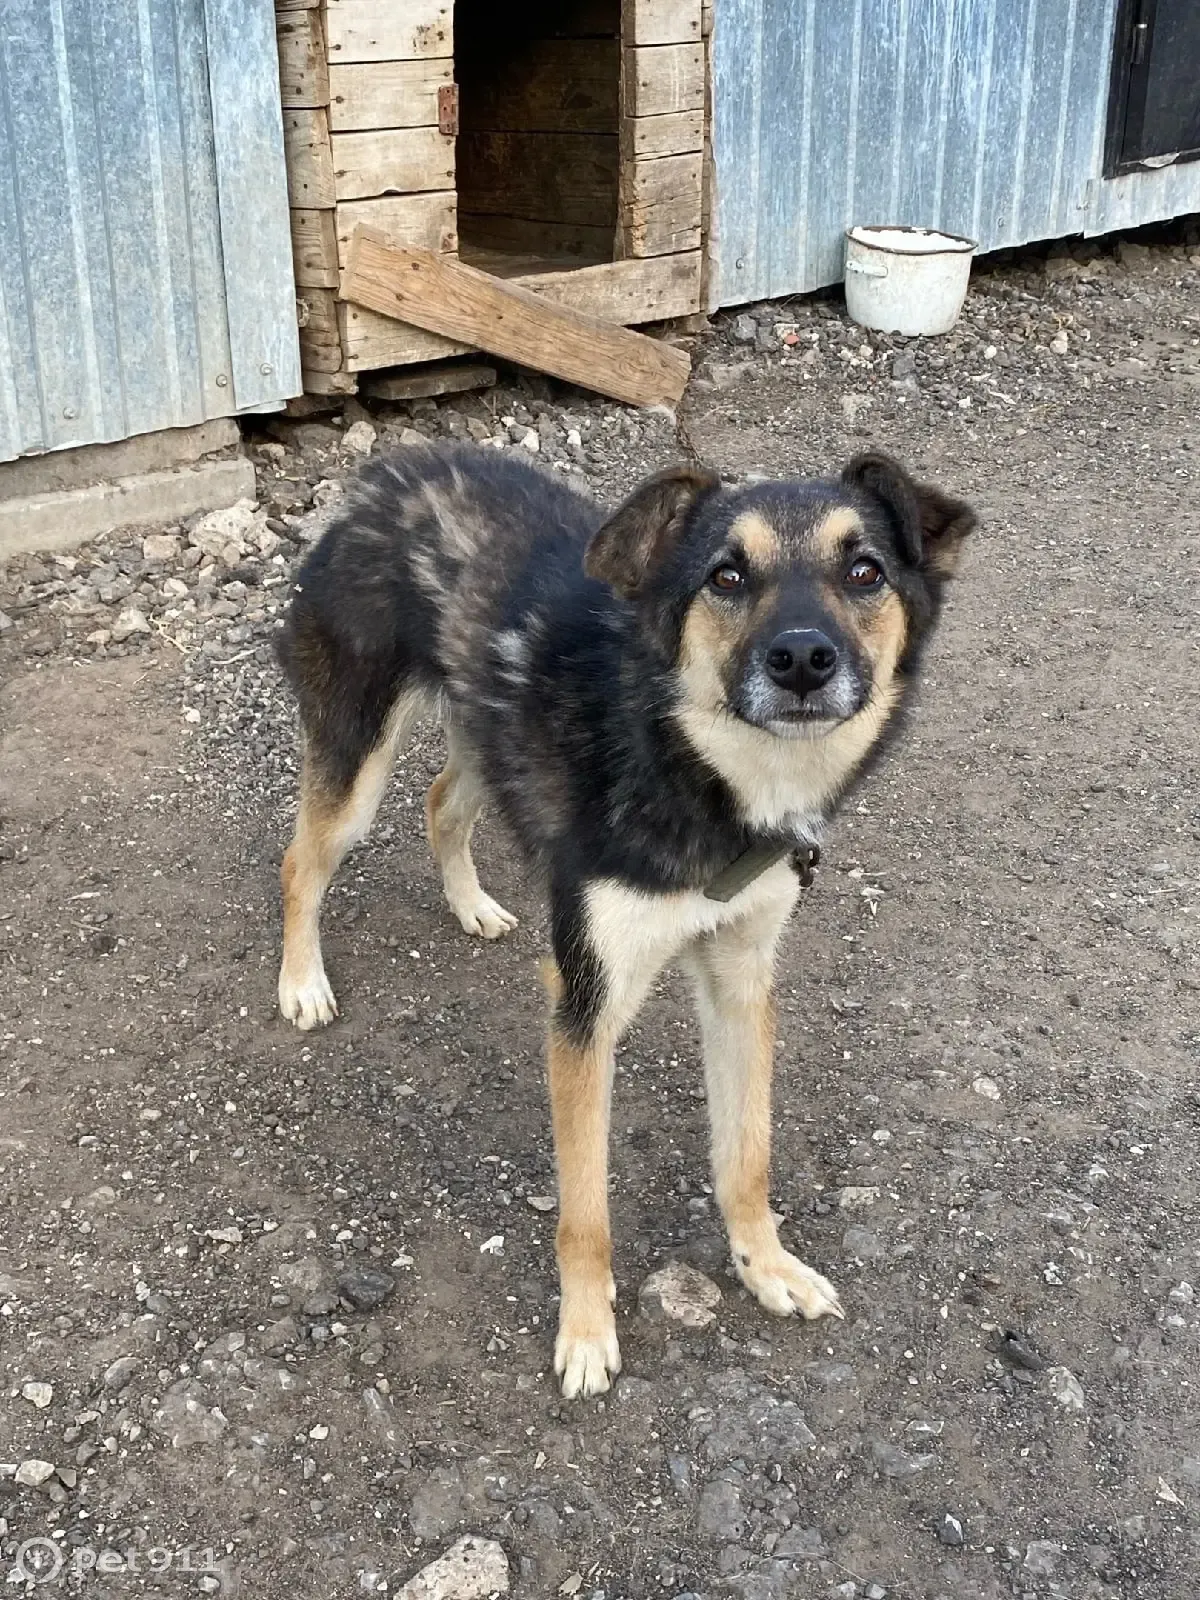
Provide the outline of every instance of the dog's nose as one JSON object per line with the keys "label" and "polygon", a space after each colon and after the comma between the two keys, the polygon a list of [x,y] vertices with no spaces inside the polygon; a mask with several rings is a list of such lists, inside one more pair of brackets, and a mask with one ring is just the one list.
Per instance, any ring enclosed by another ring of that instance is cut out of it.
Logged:
{"label": "dog's nose", "polygon": [[768,676],[780,687],[802,695],[821,687],[832,677],[837,667],[838,657],[837,649],[827,635],[817,629],[796,629],[782,632],[773,639],[766,652],[765,663]]}

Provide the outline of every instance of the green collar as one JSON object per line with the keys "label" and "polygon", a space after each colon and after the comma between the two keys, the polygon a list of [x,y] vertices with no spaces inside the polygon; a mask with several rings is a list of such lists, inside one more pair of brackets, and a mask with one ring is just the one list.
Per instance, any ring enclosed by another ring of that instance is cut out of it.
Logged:
{"label": "green collar", "polygon": [[793,839],[785,840],[766,838],[753,843],[712,879],[704,891],[706,898],[726,904],[774,865],[789,857],[803,888],[811,887],[815,870],[820,860],[820,848],[814,844],[797,845]]}

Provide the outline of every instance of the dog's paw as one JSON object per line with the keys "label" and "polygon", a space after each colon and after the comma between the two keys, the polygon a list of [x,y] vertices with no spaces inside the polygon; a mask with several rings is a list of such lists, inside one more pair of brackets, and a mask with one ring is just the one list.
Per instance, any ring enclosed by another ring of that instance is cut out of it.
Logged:
{"label": "dog's paw", "polygon": [[337,1003],[323,967],[319,966],[297,977],[281,969],[278,987],[279,1007],[282,1015],[304,1031],[331,1022],[338,1013]]}
{"label": "dog's paw", "polygon": [[735,1252],[735,1266],[741,1280],[766,1310],[777,1316],[788,1316],[798,1313],[808,1320],[829,1314],[840,1319],[845,1316],[837,1292],[831,1282],[777,1245],[773,1251],[746,1257]]}
{"label": "dog's paw", "polygon": [[490,940],[499,938],[516,928],[517,918],[481,891],[477,897],[468,902],[455,904],[452,907],[463,928],[468,934]]}
{"label": "dog's paw", "polygon": [[555,1370],[560,1379],[563,1398],[588,1398],[609,1391],[612,1379],[621,1371],[621,1360],[614,1319],[610,1311],[606,1320],[590,1328],[577,1327],[564,1322],[558,1334],[555,1351]]}

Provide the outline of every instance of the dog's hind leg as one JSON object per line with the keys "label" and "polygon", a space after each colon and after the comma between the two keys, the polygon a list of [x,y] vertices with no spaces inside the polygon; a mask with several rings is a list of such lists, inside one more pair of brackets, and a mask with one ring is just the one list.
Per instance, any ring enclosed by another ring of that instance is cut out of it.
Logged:
{"label": "dog's hind leg", "polygon": [[466,932],[488,939],[499,938],[517,926],[517,918],[488,896],[480,885],[470,848],[471,834],[483,804],[484,792],[470,753],[448,716],[445,727],[448,751],[446,766],[428,790],[426,805],[428,841],[441,867],[446,900]]}
{"label": "dog's hind leg", "polygon": [[772,979],[775,945],[795,895],[794,883],[787,883],[788,867],[780,867],[781,897],[692,944],[685,962],[695,983],[702,1036],[705,1074],[711,1125],[714,1186],[727,1228],[735,1268],[741,1280],[767,1310],[779,1316],[799,1313],[807,1318],[843,1314],[836,1291],[826,1279],[781,1247],[768,1199],[771,1082],[775,1024]]}
{"label": "dog's hind leg", "polygon": [[319,911],[325,892],[347,850],[367,836],[386,786],[397,751],[425,704],[421,693],[408,690],[395,702],[379,737],[348,780],[331,776],[318,741],[310,736],[304,742],[300,803],[293,839],[284,856],[281,871],[283,895],[283,954],[278,983],[279,1006],[283,1015],[304,1030],[332,1020],[338,1008],[324,968],[319,936]]}

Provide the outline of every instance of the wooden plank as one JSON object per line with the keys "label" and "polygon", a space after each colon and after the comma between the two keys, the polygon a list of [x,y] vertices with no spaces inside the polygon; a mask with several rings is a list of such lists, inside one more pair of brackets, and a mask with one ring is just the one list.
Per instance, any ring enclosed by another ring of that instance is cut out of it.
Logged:
{"label": "wooden plank", "polygon": [[431,57],[445,57],[453,55],[452,0],[327,0],[326,24],[330,62],[391,61]]}
{"label": "wooden plank", "polygon": [[529,253],[563,258],[564,266],[590,265],[610,258],[613,254],[615,226],[596,224],[563,223],[470,213],[460,202],[459,217],[460,237],[465,237],[471,245],[509,253]]}
{"label": "wooden plank", "polygon": [[701,35],[706,39],[711,38],[713,23],[713,0],[702,0],[701,13]]}
{"label": "wooden plank", "polygon": [[321,0],[275,0],[275,8],[277,12],[288,12],[309,9],[316,9],[321,5]]}
{"label": "wooden plank", "polygon": [[467,392],[494,386],[497,380],[496,368],[477,362],[439,362],[426,366],[417,366],[401,372],[392,372],[373,377],[363,382],[363,391],[373,398],[392,402]]}
{"label": "wooden plank", "polygon": [[317,371],[302,367],[302,378],[305,391],[314,394],[341,395],[351,395],[357,392],[357,378],[355,374],[345,369],[329,373]]}
{"label": "wooden plank", "polygon": [[[626,326],[692,314],[699,305],[701,264],[699,251],[684,254],[604,263],[595,266],[518,274],[514,280],[521,286],[581,312]],[[339,317],[348,367],[364,371],[452,354],[465,348],[406,324],[353,305],[339,305]]]}
{"label": "wooden plank", "polygon": [[454,64],[451,58],[440,59],[334,64],[329,67],[330,128],[334,133],[385,128],[404,128],[436,125],[438,119],[437,90],[453,81]]}
{"label": "wooden plank", "polygon": [[332,134],[332,158],[335,192],[338,202],[379,196],[453,189],[455,182],[455,141],[432,126],[342,133]]}
{"label": "wooden plank", "polygon": [[701,109],[643,117],[623,118],[621,132],[621,152],[623,160],[644,160],[674,154],[698,151],[703,147],[704,113]]}
{"label": "wooden plank", "polygon": [[681,397],[691,368],[686,352],[552,303],[537,294],[431,252],[392,247],[380,236],[360,227],[355,233],[341,291],[346,299],[449,338],[475,344],[491,353],[637,405],[676,405]]}
{"label": "wooden plank", "polygon": [[528,131],[613,133],[617,126],[620,47],[615,39],[537,40],[522,46],[500,72],[492,58],[459,54],[455,71],[462,88],[462,132]]}
{"label": "wooden plank", "polygon": [[418,327],[353,304],[338,303],[339,324],[347,368],[355,372],[432,361],[468,353],[474,348],[469,344],[443,338]]}
{"label": "wooden plank", "polygon": [[336,247],[339,266],[345,266],[348,257],[350,240],[356,226],[360,224],[373,228],[397,244],[414,246],[442,253],[454,253],[458,247],[456,224],[456,194],[452,191],[388,197],[338,204],[335,217]]}
{"label": "wooden plank", "polygon": [[322,16],[319,10],[309,9],[277,14],[276,37],[279,61],[281,102],[284,107],[312,108],[326,105],[329,100],[329,78]]}
{"label": "wooden plank", "polygon": [[704,52],[701,43],[631,48],[624,52],[623,79],[623,111],[628,116],[649,116],[704,108]]}
{"label": "wooden plank", "polygon": [[703,157],[700,151],[634,164],[622,174],[623,187],[620,210],[619,231],[622,255],[637,257],[654,256],[699,248],[701,230]]}
{"label": "wooden plank", "polygon": [[324,109],[290,109],[283,112],[284,138],[289,200],[294,208],[329,208],[335,204],[333,165],[327,114]]}
{"label": "wooden plank", "polygon": [[297,296],[297,305],[302,368],[316,371],[336,371],[343,366],[343,355],[334,294],[329,290],[318,288],[307,288]]}
{"label": "wooden plank", "polygon": [[295,207],[290,214],[294,267],[297,286],[336,289],[338,282],[338,261],[334,211]]}
{"label": "wooden plank", "polygon": [[618,167],[618,142],[615,135],[571,133],[472,133],[459,136],[458,191],[463,214],[512,216],[529,220],[594,225],[615,217]]}
{"label": "wooden plank", "polygon": [[590,316],[623,326],[667,319],[695,311],[699,305],[700,252],[693,251],[676,255],[608,262],[588,267],[521,276],[514,280],[522,287]]}
{"label": "wooden plank", "polygon": [[701,0],[622,0],[622,38],[627,45],[657,45],[698,41],[701,36]]}

